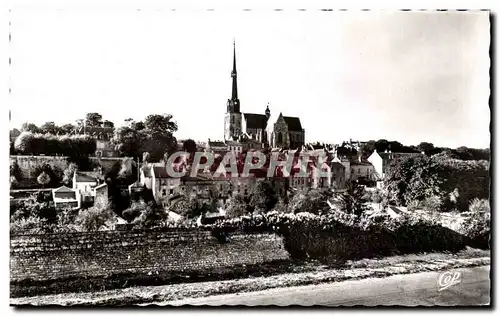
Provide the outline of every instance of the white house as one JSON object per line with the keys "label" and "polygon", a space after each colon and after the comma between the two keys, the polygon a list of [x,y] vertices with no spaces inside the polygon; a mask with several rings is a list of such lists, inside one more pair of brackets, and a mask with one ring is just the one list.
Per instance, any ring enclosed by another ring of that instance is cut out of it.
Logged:
{"label": "white house", "polygon": [[52,193],[54,204],[56,208],[80,208],[81,202],[80,196],[78,190],[74,190],[65,186],[62,186],[56,189],[52,189]]}
{"label": "white house", "polygon": [[73,190],[77,191],[80,197],[81,202],[94,203],[97,196],[100,200],[101,198],[107,200],[108,196],[107,190],[107,184],[102,181],[97,175],[95,176],[90,172],[81,172],[75,171],[73,178]]}

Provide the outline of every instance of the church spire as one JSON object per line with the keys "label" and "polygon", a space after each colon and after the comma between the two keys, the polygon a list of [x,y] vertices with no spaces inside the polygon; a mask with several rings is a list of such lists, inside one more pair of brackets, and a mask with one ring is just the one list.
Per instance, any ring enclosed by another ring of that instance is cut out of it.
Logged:
{"label": "church spire", "polygon": [[236,55],[235,46],[235,42],[233,39],[233,69],[231,74],[232,78],[232,100],[235,101],[238,99],[237,86],[237,80],[236,61]]}

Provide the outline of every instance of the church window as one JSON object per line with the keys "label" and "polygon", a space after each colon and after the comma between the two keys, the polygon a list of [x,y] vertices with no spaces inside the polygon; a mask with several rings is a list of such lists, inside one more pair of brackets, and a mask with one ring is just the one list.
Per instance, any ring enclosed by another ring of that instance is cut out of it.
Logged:
{"label": "church window", "polygon": [[280,131],[277,136],[277,141],[278,143],[282,143],[283,142],[282,138],[282,134]]}

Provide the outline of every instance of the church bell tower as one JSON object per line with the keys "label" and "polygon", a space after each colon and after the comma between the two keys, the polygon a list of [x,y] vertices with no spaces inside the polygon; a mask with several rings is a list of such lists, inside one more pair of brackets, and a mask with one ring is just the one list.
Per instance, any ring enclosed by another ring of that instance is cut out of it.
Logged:
{"label": "church bell tower", "polygon": [[240,111],[240,102],[238,98],[237,83],[236,58],[235,43],[233,41],[233,69],[231,73],[232,81],[232,94],[231,99],[228,99],[227,104],[227,108],[225,116],[224,131],[224,140],[237,140],[240,136],[242,132],[242,115]]}

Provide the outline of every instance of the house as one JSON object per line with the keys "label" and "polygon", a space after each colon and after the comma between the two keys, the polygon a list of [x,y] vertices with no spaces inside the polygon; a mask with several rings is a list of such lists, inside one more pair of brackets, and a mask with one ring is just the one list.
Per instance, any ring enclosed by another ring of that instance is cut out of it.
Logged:
{"label": "house", "polygon": [[209,138],[205,149],[208,152],[221,153],[225,153],[228,151],[228,147],[225,142],[219,141],[211,141]]}
{"label": "house", "polygon": [[81,203],[94,203],[97,197],[101,201],[107,201],[108,195],[108,191],[107,184],[103,180],[101,175],[97,172],[83,172],[75,171],[73,178],[73,190],[77,191],[80,197]]}
{"label": "house", "polygon": [[369,162],[358,160],[360,161],[357,161],[351,162],[350,167],[351,168],[350,173],[350,178],[352,181],[356,181],[361,180],[371,181],[375,180],[374,176],[375,170],[373,165]]}
{"label": "house", "polygon": [[344,165],[342,163],[335,161],[331,161],[330,163],[331,175],[331,188],[335,190],[341,190],[345,188],[345,183],[348,178],[346,178],[346,173]]}
{"label": "house", "polygon": [[243,144],[239,142],[235,141],[227,141],[226,143],[227,149],[228,151],[233,153],[237,155],[243,151]]}
{"label": "house", "polygon": [[153,165],[150,170],[151,174],[151,189],[153,193],[154,199],[158,200],[163,197],[167,197],[172,195],[178,192],[181,182],[181,178],[174,178],[169,176],[167,172],[166,167],[162,166],[157,166]]}
{"label": "house", "polygon": [[81,202],[79,191],[74,189],[69,188],[65,186],[62,186],[56,189],[52,189],[52,195],[55,207],[58,208],[80,208]]}

